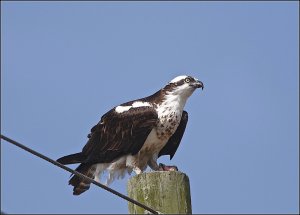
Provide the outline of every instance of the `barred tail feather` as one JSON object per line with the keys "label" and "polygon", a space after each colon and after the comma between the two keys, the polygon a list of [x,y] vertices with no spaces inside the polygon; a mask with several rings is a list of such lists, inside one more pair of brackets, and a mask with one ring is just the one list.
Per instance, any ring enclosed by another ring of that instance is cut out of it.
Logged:
{"label": "barred tail feather", "polygon": [[[73,186],[74,186],[73,191],[73,195],[79,195],[84,192],[88,190],[90,186],[90,182],[87,181],[78,176],[74,175],[69,181],[69,184]],[[96,170],[96,165],[86,164],[80,164],[75,170],[89,177],[90,178],[94,179]]]}

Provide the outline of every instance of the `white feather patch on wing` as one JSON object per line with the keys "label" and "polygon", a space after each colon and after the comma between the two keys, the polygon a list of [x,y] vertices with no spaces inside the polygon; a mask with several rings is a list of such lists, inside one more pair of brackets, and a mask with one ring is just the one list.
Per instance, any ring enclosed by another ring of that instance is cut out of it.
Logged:
{"label": "white feather patch on wing", "polygon": [[153,106],[149,103],[147,102],[138,101],[134,102],[131,106],[117,106],[115,109],[116,112],[118,113],[122,113],[126,111],[127,111],[132,108],[143,107],[149,107]]}
{"label": "white feather patch on wing", "polygon": [[137,101],[133,103],[132,106],[132,107],[136,108],[134,107],[149,107],[153,106],[149,103],[147,102]]}
{"label": "white feather patch on wing", "polygon": [[129,110],[132,106],[117,106],[115,109],[116,112],[118,113],[122,113]]}

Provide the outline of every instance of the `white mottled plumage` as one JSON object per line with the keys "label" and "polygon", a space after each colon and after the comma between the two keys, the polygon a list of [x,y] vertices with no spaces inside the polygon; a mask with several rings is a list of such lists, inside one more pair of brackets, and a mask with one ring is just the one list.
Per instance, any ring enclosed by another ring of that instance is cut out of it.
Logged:
{"label": "white mottled plumage", "polygon": [[[158,169],[157,160],[159,151],[162,149],[167,142],[170,136],[174,133],[178,126],[181,119],[182,112],[188,98],[194,92],[195,88],[190,87],[188,83],[184,83],[184,84],[177,87],[166,95],[165,96],[164,100],[161,104],[157,105],[156,110],[158,114],[159,121],[156,128],[153,129],[148,136],[141,150],[134,156],[130,155],[125,155],[117,159],[109,164],[97,164],[97,174],[101,174],[107,169],[108,175],[106,183],[107,185],[111,183],[115,179],[124,177],[126,172],[130,174],[133,170],[137,174],[139,174],[145,170],[148,165],[153,169]],[[130,106],[117,106],[115,109],[116,112],[121,113],[128,110],[132,108],[147,106],[153,106],[147,102],[136,101]],[[174,83],[186,78],[188,76],[179,76],[175,78],[169,83]],[[170,128],[169,135],[162,135],[162,133],[166,134],[165,129]],[[172,121],[173,125],[169,121],[171,118],[176,120]]]}
{"label": "white mottled plumage", "polygon": [[[64,156],[56,160],[62,164],[68,164],[81,163],[76,169],[79,172],[100,182],[101,178],[106,172],[108,176],[105,183],[108,185],[116,179],[124,177],[128,172],[130,175],[133,170],[136,174],[142,173],[148,166],[155,171],[159,170],[168,171],[173,166],[157,165],[157,159],[163,155],[169,155],[171,160],[174,155],[179,145],[184,133],[188,119],[188,113],[183,110],[187,100],[197,88],[203,88],[203,83],[190,76],[182,75],[170,81],[166,86],[150,96],[137,100],[130,101],[115,107],[102,116],[100,122],[91,128],[91,132],[88,136],[88,140],[81,152]],[[89,189],[91,183],[74,174],[69,181],[69,184],[73,186],[73,195],[79,195]]]}

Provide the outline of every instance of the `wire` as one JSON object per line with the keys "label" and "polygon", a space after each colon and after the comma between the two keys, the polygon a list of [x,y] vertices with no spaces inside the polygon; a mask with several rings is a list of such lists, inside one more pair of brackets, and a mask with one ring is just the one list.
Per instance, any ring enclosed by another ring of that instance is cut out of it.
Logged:
{"label": "wire", "polygon": [[97,186],[102,188],[118,196],[119,197],[124,199],[154,214],[159,214],[158,212],[151,208],[119,192],[100,183],[68,167],[67,167],[60,163],[46,156],[27,147],[1,134],[1,138],[14,145],[30,153],[47,161],[71,173],[78,176],[87,181],[96,185]]}

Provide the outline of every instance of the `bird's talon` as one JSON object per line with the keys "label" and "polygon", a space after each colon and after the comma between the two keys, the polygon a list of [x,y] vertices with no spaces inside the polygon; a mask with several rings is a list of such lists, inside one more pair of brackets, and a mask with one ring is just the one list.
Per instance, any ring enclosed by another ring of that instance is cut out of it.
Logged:
{"label": "bird's talon", "polygon": [[161,163],[159,163],[159,171],[178,171],[178,170],[177,166],[168,166]]}

